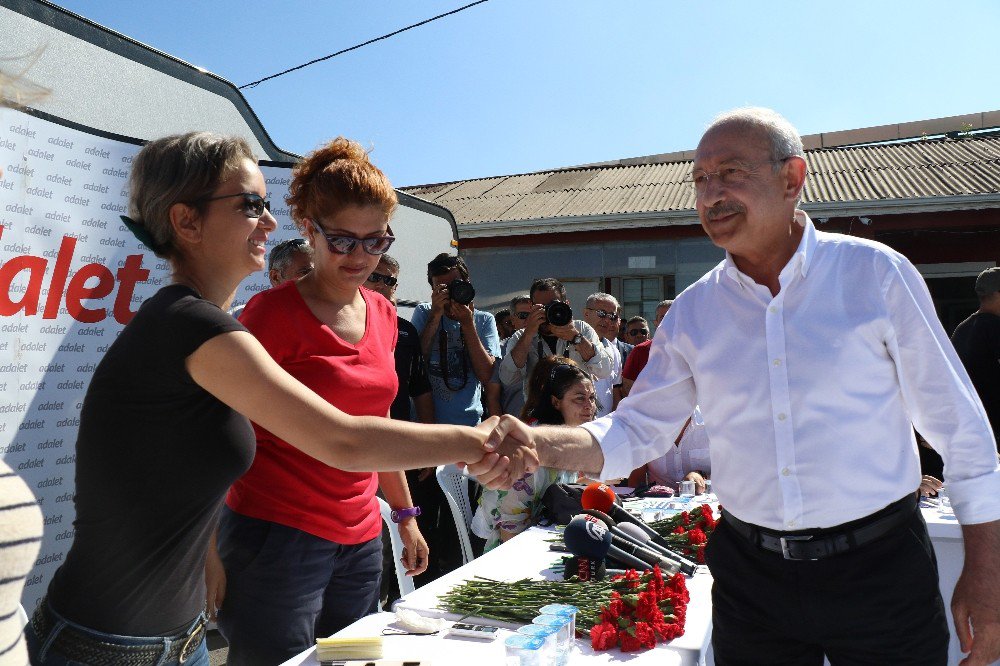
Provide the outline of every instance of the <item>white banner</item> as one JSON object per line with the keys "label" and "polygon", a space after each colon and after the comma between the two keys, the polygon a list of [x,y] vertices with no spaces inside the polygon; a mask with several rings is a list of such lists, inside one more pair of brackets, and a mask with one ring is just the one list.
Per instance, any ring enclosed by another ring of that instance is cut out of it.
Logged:
{"label": "white banner", "polygon": [[[127,213],[127,183],[131,162],[141,146],[127,139],[107,137],[9,109],[0,109],[0,294],[0,455],[30,485],[45,515],[45,535],[38,560],[26,584],[23,603],[29,614],[43,594],[73,540],[75,447],[81,405],[92,374],[102,356],[145,298],[170,281],[168,266],[133,237],[118,217]],[[264,171],[278,226],[267,246],[298,235],[284,203],[290,176],[289,167],[264,166]],[[269,287],[265,272],[248,277],[237,293],[234,305]]]}

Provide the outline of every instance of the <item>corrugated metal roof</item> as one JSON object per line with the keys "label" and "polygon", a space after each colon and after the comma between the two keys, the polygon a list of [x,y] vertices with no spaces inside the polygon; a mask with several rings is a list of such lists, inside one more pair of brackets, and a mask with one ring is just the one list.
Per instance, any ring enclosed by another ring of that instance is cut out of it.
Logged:
{"label": "corrugated metal roof", "polygon": [[[693,189],[683,182],[691,170],[691,160],[666,163],[580,168],[402,188],[406,192],[448,207],[461,225],[473,225],[484,222],[528,220],[694,210],[695,199]],[[1000,136],[974,136],[810,150],[806,153],[809,172],[802,200],[807,204],[871,202],[1000,193]]]}

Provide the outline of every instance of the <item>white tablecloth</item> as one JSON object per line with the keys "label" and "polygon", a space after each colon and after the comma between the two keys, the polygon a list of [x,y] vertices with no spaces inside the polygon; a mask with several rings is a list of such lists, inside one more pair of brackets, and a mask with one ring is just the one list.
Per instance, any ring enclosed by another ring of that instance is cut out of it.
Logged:
{"label": "white tablecloth", "polygon": [[[436,608],[438,595],[454,586],[479,574],[497,580],[513,581],[525,578],[544,578],[557,579],[561,577],[545,567],[558,561],[561,554],[549,551],[547,540],[553,532],[537,528],[531,528],[489,553],[402,598],[395,606],[414,610],[426,616],[439,617],[454,621],[460,618]],[[711,577],[705,567],[700,567],[698,573],[687,581],[691,599],[687,611],[685,635],[647,652],[625,654],[615,650],[595,653],[590,647],[589,639],[576,639],[577,650],[571,659],[570,664],[607,664],[625,662],[636,665],[679,666],[694,666],[705,663],[706,653],[709,649],[711,624]],[[433,659],[434,666],[447,666],[473,663],[479,666],[489,666],[503,663],[503,641],[516,626],[490,620],[475,620],[480,623],[506,627],[494,642],[486,642],[442,636],[387,636],[384,640],[384,657],[400,659]],[[340,632],[336,636],[376,636],[395,619],[392,613],[382,613],[362,619]],[[314,666],[318,663],[310,650],[287,662],[282,666]]]}

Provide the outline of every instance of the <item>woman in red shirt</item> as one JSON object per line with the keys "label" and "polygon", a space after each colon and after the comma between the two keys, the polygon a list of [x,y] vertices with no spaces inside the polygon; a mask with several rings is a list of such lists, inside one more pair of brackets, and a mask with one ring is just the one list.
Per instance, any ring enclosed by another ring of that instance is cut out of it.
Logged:
{"label": "woman in red shirt", "polygon": [[[411,499],[403,472],[350,472],[324,465],[255,423],[256,455],[251,469],[231,487],[220,522],[217,547],[226,572],[221,574],[217,558],[209,559],[209,607],[219,605],[218,626],[230,645],[229,664],[277,664],[313,645],[316,636],[328,636],[359,618],[377,610],[382,566],[380,513],[375,493],[379,486],[393,509],[411,509]],[[362,286],[392,242],[386,228],[398,201],[394,189],[359,144],[340,138],[309,155],[294,169],[288,202],[297,225],[314,250],[314,271],[252,298],[239,318],[282,368],[340,410],[356,416],[386,416],[398,389],[393,354],[398,329],[394,307],[384,297]],[[429,550],[412,516],[400,520],[405,562],[411,576],[425,571]],[[211,598],[224,576],[224,594]]]}

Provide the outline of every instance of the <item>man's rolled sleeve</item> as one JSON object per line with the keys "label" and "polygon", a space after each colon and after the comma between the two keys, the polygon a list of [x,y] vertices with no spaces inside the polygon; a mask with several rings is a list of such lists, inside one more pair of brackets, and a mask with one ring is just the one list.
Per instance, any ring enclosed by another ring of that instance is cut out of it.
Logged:
{"label": "man's rolled sleeve", "polygon": [[583,321],[577,320],[576,327],[579,333],[591,343],[595,350],[595,354],[590,360],[585,362],[588,371],[597,379],[604,379],[611,375],[613,368],[612,358],[601,342],[600,336],[597,333],[590,325]]}
{"label": "man's rolled sleeve", "polygon": [[500,363],[499,379],[503,386],[508,387],[512,387],[523,382],[524,370],[516,365],[512,356],[512,351],[520,340],[524,330],[520,330],[515,332],[508,343],[506,352],[503,356]]}
{"label": "man's rolled sleeve", "polygon": [[915,428],[944,459],[945,481],[956,516],[961,524],[973,524],[1000,520],[1000,470],[994,438],[984,409],[964,368],[938,319],[926,284],[915,268],[906,259],[898,258],[888,267],[882,286],[887,312],[892,328],[886,340],[887,348],[896,362],[901,391]]}

